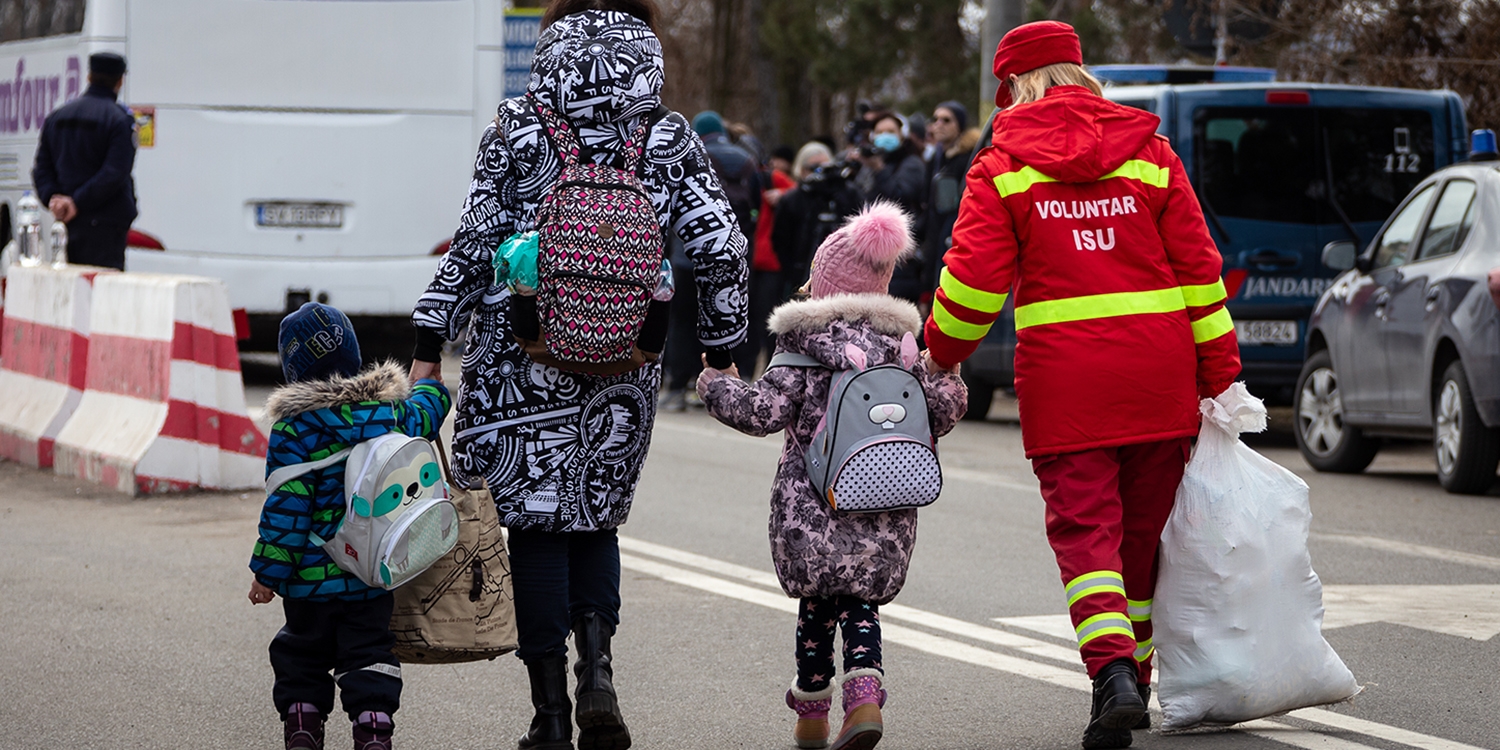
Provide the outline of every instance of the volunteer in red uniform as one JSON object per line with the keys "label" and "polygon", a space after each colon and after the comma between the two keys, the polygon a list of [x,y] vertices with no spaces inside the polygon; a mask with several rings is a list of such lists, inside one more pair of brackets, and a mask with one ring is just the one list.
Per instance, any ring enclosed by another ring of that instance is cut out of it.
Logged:
{"label": "volunteer in red uniform", "polygon": [[1057,557],[1083,660],[1094,683],[1094,708],[1082,742],[1085,748],[1127,747],[1134,727],[1150,725],[1145,715],[1152,655],[1150,618],[1157,546],[1199,424],[1198,399],[1221,394],[1239,373],[1238,349],[1221,279],[1222,263],[1182,165],[1166,139],[1156,134],[1157,116],[1102,99],[1099,84],[1083,68],[1078,36],[1067,24],[1047,21],[1020,26],[1003,37],[993,67],[1000,81],[993,144],[975,158],[925,335],[933,360],[951,368],[974,352],[1014,287],[1017,336],[1015,378],[1025,450],[1042,485],[1048,536]]}

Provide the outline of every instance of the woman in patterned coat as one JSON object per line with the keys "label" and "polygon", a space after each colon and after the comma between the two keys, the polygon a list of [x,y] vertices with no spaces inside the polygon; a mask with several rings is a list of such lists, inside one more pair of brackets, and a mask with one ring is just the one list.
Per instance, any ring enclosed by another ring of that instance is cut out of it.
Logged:
{"label": "woman in patterned coat", "polygon": [[593,161],[623,165],[624,142],[644,124],[648,133],[638,172],[663,227],[681,239],[696,269],[698,334],[711,362],[729,367],[729,350],[746,338],[747,245],[698,137],[682,116],[662,110],[663,52],[653,29],[657,11],[651,0],[554,0],[545,14],[527,95],[505,101],[482,138],[468,198],[452,245],[413,315],[417,338],[412,377],[436,373],[442,343],[468,334],[455,421],[454,471],[459,481],[484,481],[494,496],[502,523],[508,526],[521,658],[528,666],[536,715],[519,748],[569,748],[572,734],[566,685],[566,638],[571,626],[576,647],[578,748],[624,749],[631,743],[612,688],[609,641],[618,623],[620,567],[616,528],[626,520],[650,439],[661,372],[657,363],[614,378],[580,374],[535,364],[512,338],[511,293],[495,283],[492,260],[496,247],[511,234],[532,229],[539,203],[561,171],[562,158],[536,112],[538,103],[567,119]]}

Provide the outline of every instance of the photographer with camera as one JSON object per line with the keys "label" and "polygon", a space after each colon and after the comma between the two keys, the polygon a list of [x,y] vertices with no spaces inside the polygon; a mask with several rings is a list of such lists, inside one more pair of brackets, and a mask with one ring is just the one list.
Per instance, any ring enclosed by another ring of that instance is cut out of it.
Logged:
{"label": "photographer with camera", "polygon": [[832,151],[822,143],[814,141],[802,146],[793,162],[793,176],[799,183],[797,187],[785,193],[779,201],[771,238],[772,246],[780,264],[784,291],[782,299],[787,299],[808,280],[811,259],[817,247],[849,217],[858,212],[864,203],[863,197],[850,185],[850,179],[859,168],[858,164],[842,160],[834,161]]}

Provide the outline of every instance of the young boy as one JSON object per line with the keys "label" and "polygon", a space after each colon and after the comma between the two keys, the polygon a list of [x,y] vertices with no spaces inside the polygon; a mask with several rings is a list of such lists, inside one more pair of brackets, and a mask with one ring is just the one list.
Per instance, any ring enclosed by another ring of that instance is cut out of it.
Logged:
{"label": "young boy", "polygon": [[[313,471],[273,489],[266,501],[250,566],[255,576],[248,596],[253,604],[268,603],[279,593],[287,621],[268,648],[275,677],[273,701],[285,724],[285,745],[288,750],[322,750],[324,718],[333,711],[335,683],[342,692],[343,708],[354,723],[353,734],[355,750],[390,750],[402,683],[389,626],[394,599],[388,591],[372,588],[335,565],[309,534],[331,539],[344,514],[344,462]],[[337,308],[309,302],[280,322],[279,354],[287,385],[273,392],[267,408],[276,421],[271,432],[266,474],[283,466],[317,460],[361,442],[392,432],[435,439],[451,405],[449,393],[439,380],[420,380],[413,387],[395,363],[378,364],[362,372],[359,346],[350,320]]]}

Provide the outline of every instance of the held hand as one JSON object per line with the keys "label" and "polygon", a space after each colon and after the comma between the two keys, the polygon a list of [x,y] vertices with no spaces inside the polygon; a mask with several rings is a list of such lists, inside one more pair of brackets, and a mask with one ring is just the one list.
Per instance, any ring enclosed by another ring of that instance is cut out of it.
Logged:
{"label": "held hand", "polygon": [[48,208],[56,220],[66,223],[72,220],[77,214],[76,204],[69,196],[55,195],[49,201]]}
{"label": "held hand", "polygon": [[253,581],[249,593],[248,597],[253,605],[263,604],[271,602],[275,597],[275,592],[258,581]]}
{"label": "held hand", "polygon": [[950,368],[946,368],[937,363],[932,357],[930,350],[923,350],[922,355],[922,359],[929,371],[936,372],[946,372],[954,374],[958,373],[960,369],[960,365],[956,364]]}
{"label": "held hand", "polygon": [[441,383],[442,379],[441,364],[433,362],[426,362],[418,360],[413,360],[409,373],[409,378],[410,382],[415,383],[420,380],[427,379],[435,380]]}

